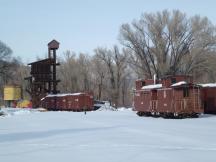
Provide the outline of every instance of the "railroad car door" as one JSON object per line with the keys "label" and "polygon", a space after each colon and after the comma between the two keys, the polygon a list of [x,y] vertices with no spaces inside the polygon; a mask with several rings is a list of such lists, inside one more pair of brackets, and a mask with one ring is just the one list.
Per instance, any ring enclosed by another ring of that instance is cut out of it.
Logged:
{"label": "railroad car door", "polygon": [[157,90],[152,90],[151,93],[151,103],[150,104],[152,113],[153,112],[157,112]]}
{"label": "railroad car door", "polygon": [[204,113],[207,113],[216,114],[216,88],[212,87],[208,87],[210,88],[206,88],[202,90],[202,97],[204,109]]}
{"label": "railroad car door", "polygon": [[62,100],[62,105],[63,109],[67,109],[67,103],[66,98],[65,96]]}
{"label": "railroad car door", "polygon": [[160,112],[164,112],[168,113],[173,111],[172,108],[172,89],[168,88],[164,89],[158,90],[158,104],[157,102],[158,106],[158,110],[156,110]]}
{"label": "railroad car door", "polygon": [[74,105],[76,110],[79,110],[79,106],[80,108],[79,104],[80,100],[80,96],[76,96],[74,99]]}
{"label": "railroad car door", "polygon": [[207,113],[209,113],[213,111],[214,111],[214,98],[213,97],[209,97],[208,99],[207,97],[207,104],[206,105],[207,109]]}
{"label": "railroad car door", "polygon": [[177,113],[181,112],[183,108],[183,104],[182,100],[183,96],[183,90],[180,88],[175,88],[177,89],[173,89],[173,100],[174,104],[173,102],[174,107],[173,105],[175,113]]}
{"label": "railroad car door", "polygon": [[193,92],[194,98],[193,96],[194,100],[194,111],[197,112],[197,110],[201,109],[201,100],[200,91],[199,87],[197,88],[193,88]]}
{"label": "railroad car door", "polygon": [[188,106],[187,107],[188,103],[189,91],[188,87],[183,87],[183,102],[182,100],[183,104],[183,110],[185,111],[186,110]]}

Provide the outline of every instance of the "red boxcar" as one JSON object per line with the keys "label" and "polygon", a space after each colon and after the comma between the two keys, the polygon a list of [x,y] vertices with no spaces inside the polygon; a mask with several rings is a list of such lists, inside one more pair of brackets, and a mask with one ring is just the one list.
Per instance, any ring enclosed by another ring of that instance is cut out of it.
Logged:
{"label": "red boxcar", "polygon": [[89,93],[73,93],[69,94],[65,94],[49,95],[42,99],[41,102],[41,106],[47,109],[48,110],[56,110],[73,111],[89,111],[93,110],[93,95]]}
{"label": "red boxcar", "polygon": [[134,92],[134,108],[138,111],[137,114],[141,116],[145,115],[149,115],[167,117],[176,117],[180,118],[185,117],[194,117],[199,115],[197,114],[203,113],[203,110],[201,98],[201,92],[200,90],[201,86],[193,84],[192,77],[183,75],[179,75],[177,76],[170,76],[163,78],[159,81],[155,81],[154,83],[162,83],[160,84],[146,85],[144,80],[138,80],[136,83],[136,89]]}
{"label": "red boxcar", "polygon": [[216,84],[201,84],[202,88],[203,87],[201,91],[202,91],[202,96],[201,94],[202,99],[202,103],[204,108],[204,112],[208,114],[216,114]]}

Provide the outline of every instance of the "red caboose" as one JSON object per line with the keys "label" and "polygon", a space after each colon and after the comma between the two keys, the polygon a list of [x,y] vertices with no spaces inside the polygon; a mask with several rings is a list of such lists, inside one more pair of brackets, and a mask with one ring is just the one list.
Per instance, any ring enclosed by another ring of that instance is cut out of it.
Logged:
{"label": "red caboose", "polygon": [[[145,85],[145,84],[145,80],[140,80],[136,82],[136,89],[134,93],[134,107],[138,112],[137,114],[141,116],[144,115],[149,115],[167,117],[180,117],[178,118],[187,117],[194,117],[203,112],[201,99],[200,90],[201,86],[194,84],[193,85],[192,76],[179,75],[177,76],[168,76],[163,78],[159,81],[156,82],[162,84]],[[137,85],[143,85],[145,86],[140,87]],[[143,82],[142,84],[138,82]]]}
{"label": "red caboose", "polygon": [[162,87],[162,84],[146,85],[144,83],[146,82],[142,81],[145,86],[141,87],[137,90],[135,90],[134,97],[134,104],[135,110],[139,111],[138,112],[138,115],[142,116],[143,115],[147,115],[147,116],[152,114],[153,113],[157,106],[157,93],[158,89]]}

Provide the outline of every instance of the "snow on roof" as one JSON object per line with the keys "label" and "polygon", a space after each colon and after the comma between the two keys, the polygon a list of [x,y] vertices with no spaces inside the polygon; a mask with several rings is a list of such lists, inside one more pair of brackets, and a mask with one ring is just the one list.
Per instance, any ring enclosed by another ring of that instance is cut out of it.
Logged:
{"label": "snow on roof", "polygon": [[80,95],[85,93],[63,93],[61,94],[50,94],[45,97],[59,97],[70,96],[74,95],[75,96]]}
{"label": "snow on roof", "polygon": [[216,83],[208,83],[206,84],[198,84],[202,87],[216,87]]}
{"label": "snow on roof", "polygon": [[150,85],[144,86],[140,89],[145,90],[155,89],[162,88],[162,84],[153,84],[155,85]]}
{"label": "snow on roof", "polygon": [[179,86],[187,84],[187,82],[183,81],[178,82],[177,83],[170,85],[173,87]]}

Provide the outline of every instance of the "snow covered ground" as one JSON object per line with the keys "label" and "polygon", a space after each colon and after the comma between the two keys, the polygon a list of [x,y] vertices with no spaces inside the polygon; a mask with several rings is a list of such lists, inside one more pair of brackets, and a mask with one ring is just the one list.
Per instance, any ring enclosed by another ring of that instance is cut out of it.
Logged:
{"label": "snow covered ground", "polygon": [[200,118],[192,119],[185,119],[179,120],[145,117],[138,117],[133,111],[121,109],[121,111],[105,111],[87,112],[87,114],[80,112],[40,112],[28,110],[21,110],[17,109],[18,111],[11,110],[8,116],[0,117],[0,162],[63,162],[69,161],[80,162],[172,162],[216,162],[216,116],[206,115]]}

